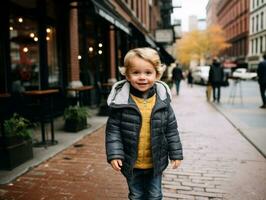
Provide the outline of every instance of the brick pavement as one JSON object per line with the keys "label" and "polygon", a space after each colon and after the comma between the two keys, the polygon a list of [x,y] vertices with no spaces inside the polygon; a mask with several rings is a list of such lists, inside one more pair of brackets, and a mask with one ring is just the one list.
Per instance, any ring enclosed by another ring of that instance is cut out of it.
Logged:
{"label": "brick pavement", "polygon": [[118,200],[127,199],[127,187],[124,179],[109,166],[106,162],[104,143],[104,127],[85,137],[81,140],[35,168],[34,168],[10,184],[0,186],[0,199],[3,200],[108,200]]}
{"label": "brick pavement", "polygon": [[262,155],[218,112],[211,104],[206,102],[205,95],[205,88],[197,86],[189,88],[183,83],[180,96],[173,98],[173,106],[176,114],[184,150],[184,160],[181,166],[178,170],[173,170],[168,168],[164,175],[163,183],[165,200],[182,199],[193,199],[197,200],[218,199],[243,200],[266,200],[266,162]]}
{"label": "brick pavement", "polygon": [[[184,155],[185,159],[178,170],[173,170],[169,167],[164,174],[163,180],[164,200],[185,199],[206,200],[204,199],[261,200],[266,199],[266,164],[265,160],[219,112],[210,104],[205,101],[204,90],[196,86],[189,88],[182,84],[180,96],[173,98],[173,104],[176,114],[184,150]],[[71,146],[54,157],[38,166],[22,176],[11,184],[0,186],[0,199],[3,200],[62,200],[88,200],[127,199],[127,187],[124,178],[118,173],[114,172],[106,162],[104,144],[104,127],[94,133],[87,136],[78,142],[76,146]]]}

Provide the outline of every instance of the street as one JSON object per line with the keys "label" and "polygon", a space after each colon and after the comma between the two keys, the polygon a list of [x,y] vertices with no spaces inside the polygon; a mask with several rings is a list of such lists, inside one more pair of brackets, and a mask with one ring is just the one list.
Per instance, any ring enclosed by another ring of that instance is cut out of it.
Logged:
{"label": "street", "polygon": [[[191,88],[183,81],[180,88],[180,96],[175,96],[173,87],[173,95],[172,104],[175,111],[184,152],[184,159],[179,169],[173,170],[170,165],[163,175],[163,182],[164,200],[185,199],[205,200],[210,199],[251,200],[261,200],[266,199],[266,162],[260,147],[256,147],[256,142],[250,143],[244,134],[247,129],[242,129],[240,125],[244,124],[259,137],[260,141],[264,142],[266,136],[260,135],[265,127],[265,116],[266,110],[259,109],[260,102],[255,82],[245,82],[242,89],[243,103],[239,102],[238,96],[233,103],[228,102],[230,95],[231,88],[222,88],[221,104],[217,105],[206,101],[204,86],[195,85]],[[127,199],[127,186],[124,178],[106,163],[104,144],[104,126],[93,133],[85,137],[73,145],[19,177],[15,182],[0,186],[0,200],[6,200],[62,200],[92,200]],[[247,113],[249,118],[245,124],[242,112]]]}

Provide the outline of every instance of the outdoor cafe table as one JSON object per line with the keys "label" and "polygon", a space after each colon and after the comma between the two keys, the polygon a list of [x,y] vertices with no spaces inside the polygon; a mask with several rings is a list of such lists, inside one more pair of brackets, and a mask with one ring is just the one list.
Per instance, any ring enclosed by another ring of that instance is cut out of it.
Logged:
{"label": "outdoor cafe table", "polygon": [[[25,91],[24,94],[26,96],[30,96],[39,100],[40,104],[39,103],[40,109],[40,114],[41,130],[42,141],[34,144],[35,147],[40,147],[45,146],[54,145],[58,143],[55,139],[54,137],[54,133],[53,114],[53,101],[52,96],[60,91],[57,89],[48,89],[46,90],[39,90]],[[45,133],[45,112],[47,112],[48,110],[48,118],[50,122],[51,126],[51,140],[46,140]],[[48,104],[48,108],[46,107],[45,106],[45,100],[47,100]]]}
{"label": "outdoor cafe table", "polygon": [[83,105],[82,98],[82,92],[91,90],[95,87],[91,86],[79,86],[81,87],[69,88],[66,90],[70,91],[74,91],[75,93],[75,95],[78,101],[77,102],[78,105]]}

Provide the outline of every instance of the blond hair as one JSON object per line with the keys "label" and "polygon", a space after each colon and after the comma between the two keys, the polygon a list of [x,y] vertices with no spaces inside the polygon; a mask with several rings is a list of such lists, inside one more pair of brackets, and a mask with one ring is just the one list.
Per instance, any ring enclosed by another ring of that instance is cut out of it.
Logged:
{"label": "blond hair", "polygon": [[131,50],[125,55],[124,62],[124,66],[119,68],[120,73],[125,76],[128,75],[128,70],[131,66],[132,59],[133,59],[136,57],[138,57],[147,61],[153,65],[157,73],[157,79],[160,79],[163,74],[163,73],[165,70],[166,66],[161,64],[160,58],[158,52],[151,48],[145,47],[143,48],[136,48]]}

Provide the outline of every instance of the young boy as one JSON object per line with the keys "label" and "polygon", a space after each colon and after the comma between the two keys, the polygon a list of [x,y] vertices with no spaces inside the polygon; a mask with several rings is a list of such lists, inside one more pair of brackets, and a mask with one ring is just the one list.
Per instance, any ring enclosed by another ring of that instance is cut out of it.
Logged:
{"label": "young boy", "polygon": [[108,120],[106,130],[106,147],[107,159],[115,171],[121,171],[127,180],[129,191],[128,199],[149,200],[162,200],[162,191],[161,187],[162,173],[168,164],[168,158],[169,156],[174,169],[178,167],[183,158],[182,151],[182,146],[180,140],[175,117],[174,112],[170,104],[170,91],[167,85],[159,80],[165,68],[161,64],[159,56],[157,52],[150,48],[136,48],[128,52],[124,59],[124,67],[119,70],[127,79],[116,83],[113,87],[107,101],[111,111]]}

